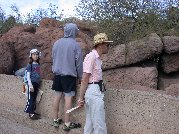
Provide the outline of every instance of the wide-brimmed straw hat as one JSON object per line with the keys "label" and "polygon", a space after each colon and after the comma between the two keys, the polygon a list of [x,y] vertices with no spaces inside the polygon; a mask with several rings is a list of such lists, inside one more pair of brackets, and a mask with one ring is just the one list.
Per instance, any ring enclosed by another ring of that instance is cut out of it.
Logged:
{"label": "wide-brimmed straw hat", "polygon": [[94,36],[94,46],[97,46],[95,45],[100,44],[104,42],[108,43],[112,43],[114,41],[110,41],[107,36],[106,33],[100,33]]}

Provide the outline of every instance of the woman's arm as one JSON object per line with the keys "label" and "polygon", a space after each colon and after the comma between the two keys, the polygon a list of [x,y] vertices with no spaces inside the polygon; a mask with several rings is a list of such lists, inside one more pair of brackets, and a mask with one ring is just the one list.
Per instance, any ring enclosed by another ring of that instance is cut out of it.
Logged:
{"label": "woman's arm", "polygon": [[[33,87],[30,76],[30,72],[27,72],[27,79],[30,90],[31,91],[32,91],[33,93]],[[31,89],[32,89],[32,90],[31,90]]]}

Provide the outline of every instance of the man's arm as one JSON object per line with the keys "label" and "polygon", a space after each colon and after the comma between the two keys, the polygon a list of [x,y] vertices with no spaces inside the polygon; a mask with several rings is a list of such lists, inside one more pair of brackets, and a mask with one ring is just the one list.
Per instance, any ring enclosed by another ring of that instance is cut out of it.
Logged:
{"label": "man's arm", "polygon": [[88,86],[89,80],[89,78],[91,74],[89,73],[83,73],[83,79],[81,83],[80,92],[80,94],[78,102],[78,106],[82,107],[84,104],[84,96],[86,92]]}
{"label": "man's arm", "polygon": [[89,80],[90,77],[93,71],[93,69],[95,61],[95,56],[93,54],[90,54],[86,55],[86,56],[83,63],[84,63],[83,66],[83,73],[81,85],[80,90],[80,94],[78,102],[78,106],[82,107],[84,104],[84,96],[86,92],[88,86]]}

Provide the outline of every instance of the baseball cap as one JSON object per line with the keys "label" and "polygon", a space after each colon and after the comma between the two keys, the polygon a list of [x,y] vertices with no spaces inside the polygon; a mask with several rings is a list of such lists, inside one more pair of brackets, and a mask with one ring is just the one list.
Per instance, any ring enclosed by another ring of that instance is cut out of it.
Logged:
{"label": "baseball cap", "polygon": [[29,57],[32,57],[33,52],[34,53],[38,53],[39,55],[40,56],[41,56],[41,52],[36,49],[32,49],[31,51],[30,49],[30,53]]}

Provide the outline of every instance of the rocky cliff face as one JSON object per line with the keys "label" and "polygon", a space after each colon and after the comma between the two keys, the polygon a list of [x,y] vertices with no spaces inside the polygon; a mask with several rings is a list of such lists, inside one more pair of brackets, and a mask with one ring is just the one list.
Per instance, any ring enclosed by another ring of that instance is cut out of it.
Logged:
{"label": "rocky cliff face", "polygon": [[[41,65],[42,74],[42,78],[47,79],[52,79],[53,75],[51,69],[52,64],[51,53],[52,47],[54,42],[60,38],[63,37],[63,29],[58,27],[64,27],[59,22],[53,19],[45,18],[40,22],[40,27],[36,28],[33,26],[18,26],[14,27],[0,38],[1,45],[0,46],[4,52],[0,52],[2,53],[3,57],[0,58],[2,65],[0,65],[1,69],[1,73],[11,74],[12,72],[13,71],[21,68],[27,65],[29,57],[29,52],[32,48],[36,48],[42,52],[42,56],[40,61]],[[76,39],[79,43],[83,51],[84,56],[89,52],[92,45],[92,42],[90,37],[81,30],[79,33],[78,37]],[[5,58],[5,52],[7,56],[8,55],[9,59]],[[12,49],[14,49],[13,53]],[[3,69],[6,68],[6,70]],[[15,66],[14,64],[15,61]]]}
{"label": "rocky cliff face", "polygon": [[13,45],[7,42],[0,42],[0,71],[1,75],[3,73],[7,74],[11,74],[14,66],[15,58],[14,59],[15,54],[14,47],[12,46]]}
{"label": "rocky cliff face", "polygon": [[[149,91],[150,90],[166,90],[166,93],[176,96],[179,96],[178,89],[177,87],[179,82],[177,73],[179,70],[179,37],[173,36],[166,36],[161,38],[157,34],[153,33],[146,37],[139,40],[133,41],[126,44],[120,44],[109,49],[108,54],[102,56],[103,64],[104,75],[104,79],[108,88],[123,88]],[[51,54],[51,50],[54,42],[63,36],[62,24],[54,19],[45,18],[40,22],[40,26],[37,28],[33,26],[16,26],[11,29],[5,34],[0,37],[0,73],[9,74],[13,74],[13,72],[27,65],[29,52],[33,48],[37,48],[42,52],[42,56],[40,61],[41,65],[41,72],[42,78],[47,79],[53,79],[53,74],[51,70],[52,63]],[[93,35],[95,32],[95,30],[88,26],[83,22],[78,21],[77,24],[80,29],[80,33],[76,39],[79,43],[83,51],[83,58],[88,53],[89,53],[92,47],[92,38],[88,35]]]}
{"label": "rocky cliff face", "polygon": [[111,48],[108,53],[102,57],[103,61],[104,78],[107,84],[108,88],[126,89],[124,88],[130,89],[134,89],[147,91],[152,90],[165,90],[165,93],[175,96],[179,96],[179,89],[177,88],[179,81],[178,79],[179,77],[178,73],[179,69],[179,37],[173,36],[167,36],[160,38],[157,34],[153,33],[142,39],[130,42],[126,44],[120,44],[116,46]]}

